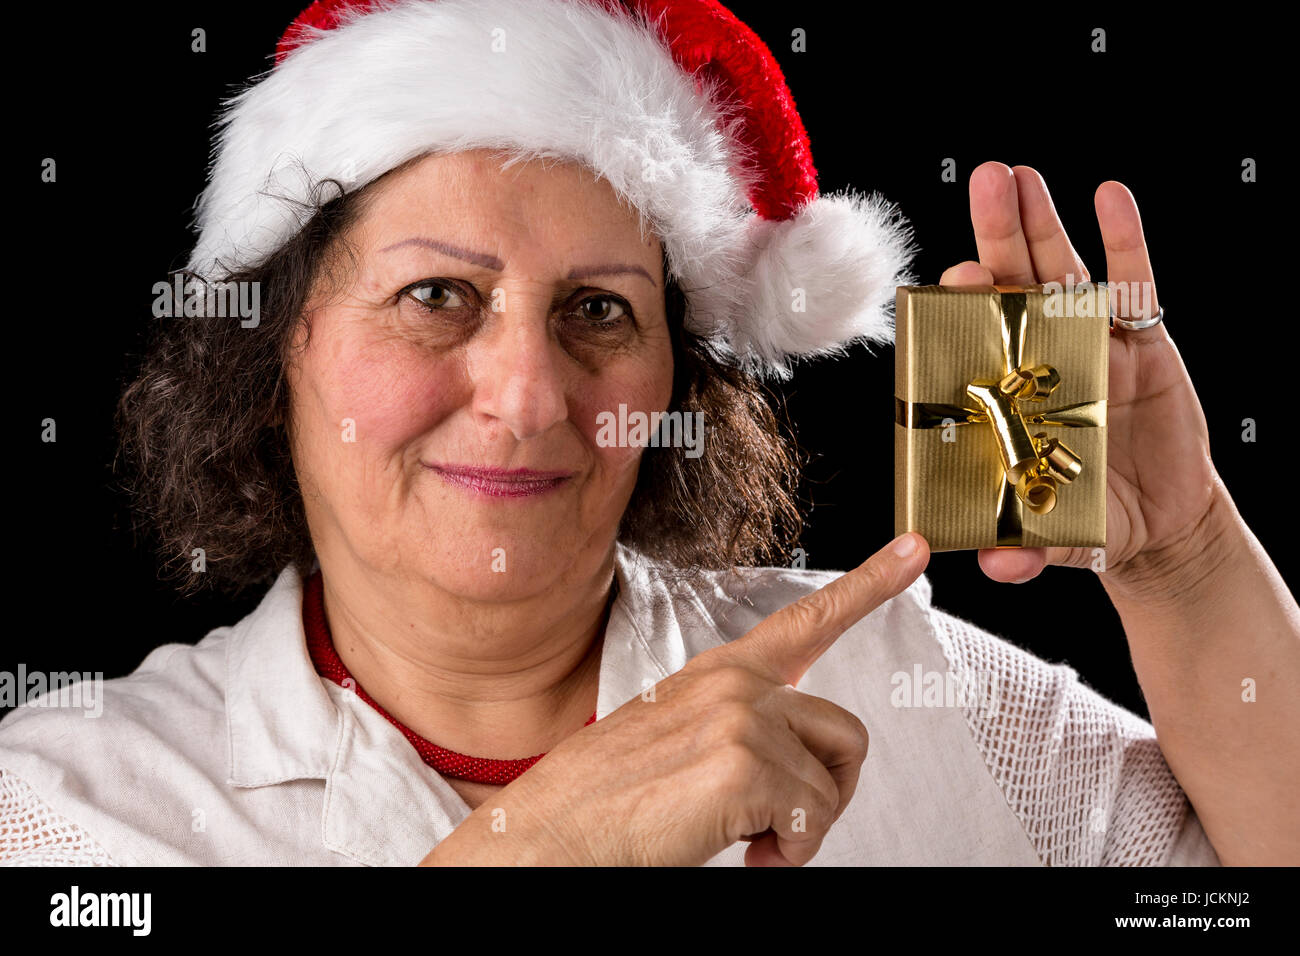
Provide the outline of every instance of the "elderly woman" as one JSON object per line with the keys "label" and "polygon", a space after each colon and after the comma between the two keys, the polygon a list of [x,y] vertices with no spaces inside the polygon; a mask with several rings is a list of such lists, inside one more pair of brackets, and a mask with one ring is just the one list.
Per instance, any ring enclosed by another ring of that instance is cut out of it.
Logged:
{"label": "elderly woman", "polygon": [[[154,864],[1244,864],[1300,861],[1298,608],[1217,478],[1194,391],[1165,328],[1133,316],[1112,333],[1107,592],[1121,615],[1154,726],[1102,699],[1074,677],[930,605],[926,541],[907,533],[846,574],[782,569],[799,529],[794,465],[758,384],[799,356],[828,354],[853,341],[889,341],[888,303],[910,255],[904,225],[880,199],[818,193],[806,137],[775,61],[754,35],[713,0],[414,0],[378,5],[345,0],[311,6],[282,39],[276,69],[232,102],[199,214],[200,237],[188,273],[258,294],[258,314],[167,319],[119,411],[135,494],[183,585],[271,586],[255,612],[193,645],[161,646],[131,676],[106,683],[102,719],[87,723],[60,709],[19,708],[0,726],[0,856],[10,862]],[[979,260],[948,269],[943,284],[1032,283],[1086,275],[1034,170],[988,163],[970,181]],[[1096,195],[1110,281],[1152,281],[1137,209],[1124,186],[1107,182]],[[993,673],[997,706],[894,707],[889,674],[914,667],[964,678]],[[979,555],[994,580],[1029,580],[1048,563],[1087,566],[1084,554],[1058,549],[1000,549]]]}

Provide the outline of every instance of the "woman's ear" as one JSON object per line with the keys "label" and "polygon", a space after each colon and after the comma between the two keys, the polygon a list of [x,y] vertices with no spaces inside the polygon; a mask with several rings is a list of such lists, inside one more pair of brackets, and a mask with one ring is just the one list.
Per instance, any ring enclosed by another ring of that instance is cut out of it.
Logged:
{"label": "woman's ear", "polygon": [[281,387],[284,391],[284,397],[276,402],[276,406],[266,423],[266,428],[287,427],[287,416],[285,412],[289,398],[290,389],[298,371],[301,352],[307,345],[311,332],[311,318],[314,313],[310,310],[304,310],[295,324],[285,351],[283,362]]}
{"label": "woman's ear", "polygon": [[311,328],[311,318],[313,314],[312,310],[304,309],[295,324],[289,339],[287,362],[291,364],[295,362],[297,356],[306,345],[310,336]]}

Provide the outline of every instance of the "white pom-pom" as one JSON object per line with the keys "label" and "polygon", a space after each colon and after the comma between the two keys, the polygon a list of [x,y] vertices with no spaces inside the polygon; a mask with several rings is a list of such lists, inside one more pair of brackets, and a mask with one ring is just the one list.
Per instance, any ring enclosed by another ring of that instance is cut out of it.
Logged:
{"label": "white pom-pom", "polygon": [[750,262],[747,272],[732,283],[725,304],[719,290],[711,292],[701,304],[715,329],[723,315],[729,347],[750,369],[779,378],[790,377],[789,358],[842,354],[852,342],[890,344],[894,335],[893,305],[896,287],[915,283],[908,269],[914,253],[910,228],[895,206],[876,194],[865,195],[849,190],[817,197],[787,221],[773,222],[754,217],[750,225]]}

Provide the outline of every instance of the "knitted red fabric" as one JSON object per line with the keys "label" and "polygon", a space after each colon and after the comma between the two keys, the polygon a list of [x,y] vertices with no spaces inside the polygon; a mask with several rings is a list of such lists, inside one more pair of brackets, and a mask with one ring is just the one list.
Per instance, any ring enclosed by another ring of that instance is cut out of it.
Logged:
{"label": "knitted red fabric", "polygon": [[[463,755],[434,744],[408,728],[389,714],[365,692],[351,676],[334,648],[326,619],[323,598],[323,576],[318,570],[306,581],[303,606],[303,617],[309,655],[318,674],[345,688],[349,688],[400,730],[417,751],[425,763],[443,776],[479,783],[509,784],[546,754],[516,759],[493,759]],[[584,727],[597,720],[594,712]]]}

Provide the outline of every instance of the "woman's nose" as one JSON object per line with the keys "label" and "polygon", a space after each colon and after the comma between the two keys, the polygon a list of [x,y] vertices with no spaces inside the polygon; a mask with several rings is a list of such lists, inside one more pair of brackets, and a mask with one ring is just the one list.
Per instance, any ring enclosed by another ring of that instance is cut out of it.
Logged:
{"label": "woman's nose", "polygon": [[468,360],[476,413],[495,419],[508,428],[518,441],[540,435],[568,416],[562,352],[549,334],[549,302],[518,294],[508,297],[511,308],[491,315],[485,335],[479,335],[469,348]]}

